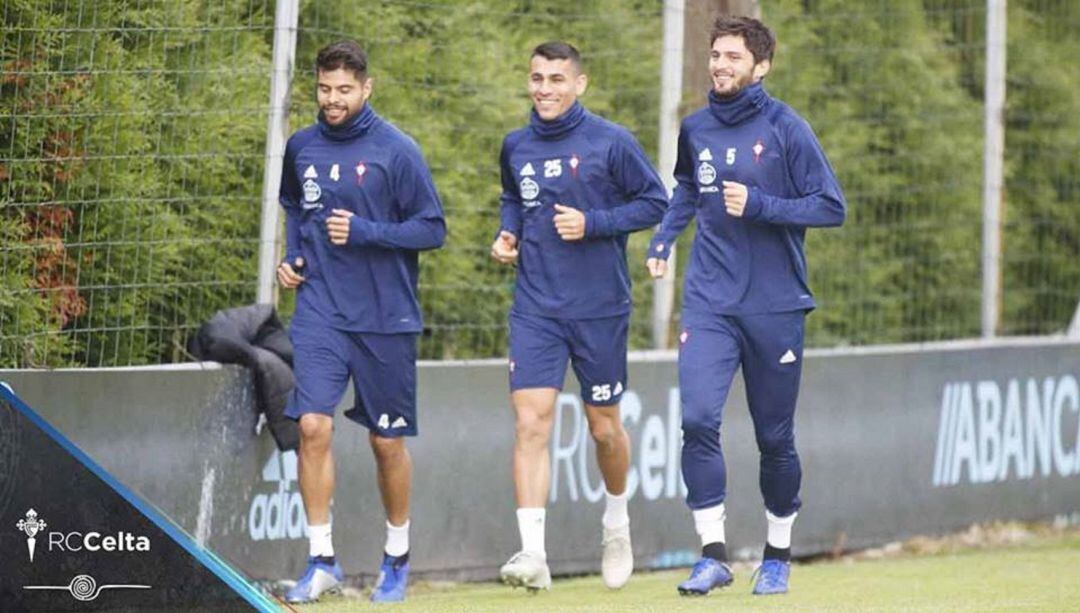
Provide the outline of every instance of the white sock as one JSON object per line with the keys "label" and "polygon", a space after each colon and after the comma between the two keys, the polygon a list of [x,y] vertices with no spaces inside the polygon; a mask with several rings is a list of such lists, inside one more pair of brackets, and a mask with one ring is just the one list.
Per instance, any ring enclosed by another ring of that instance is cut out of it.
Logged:
{"label": "white sock", "polygon": [[700,537],[703,546],[715,542],[726,543],[724,522],[726,517],[726,511],[725,506],[722,502],[720,505],[703,509],[699,509],[692,512],[696,530]]}
{"label": "white sock", "polygon": [[331,523],[327,523],[320,525],[308,525],[309,541],[309,555],[312,557],[322,556],[327,557],[335,556],[332,543],[332,532]]}
{"label": "white sock", "polygon": [[402,526],[395,526],[388,521],[386,523],[387,535],[385,551],[388,555],[396,557],[403,555],[409,551],[409,533],[410,521],[407,520]]}
{"label": "white sock", "polygon": [[790,549],[792,527],[795,519],[798,513],[793,513],[786,517],[778,517],[766,510],[766,515],[768,523],[767,534],[767,544],[778,549]]}
{"label": "white sock", "polygon": [[517,517],[522,546],[522,550],[541,554],[546,557],[544,532],[545,526],[546,508],[540,507],[538,508],[517,508]]}
{"label": "white sock", "polygon": [[628,525],[630,520],[628,515],[627,506],[627,493],[616,495],[610,493],[605,490],[606,496],[606,502],[605,511],[602,518],[602,523],[605,528],[610,529],[615,529],[624,527]]}

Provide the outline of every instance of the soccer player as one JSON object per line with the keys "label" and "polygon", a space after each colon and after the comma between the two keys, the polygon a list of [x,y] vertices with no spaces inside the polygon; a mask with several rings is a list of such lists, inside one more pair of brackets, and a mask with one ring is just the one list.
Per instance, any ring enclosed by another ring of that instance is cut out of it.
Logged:
{"label": "soccer player", "polygon": [[678,365],[683,429],[682,469],[695,526],[703,545],[703,558],[696,563],[688,580],[677,586],[680,594],[703,594],[731,583],[733,576],[726,562],[725,527],[726,470],[720,442],[722,411],[735,371],[741,366],[760,457],[760,483],[766,511],[767,535],[764,556],[753,590],[754,594],[784,593],[788,587],[791,529],[800,505],[801,470],[794,443],[794,414],[801,372],[805,315],[816,306],[808,286],[803,244],[806,227],[838,226],[844,222],[846,203],[830,166],[810,126],[789,107],[766,93],[761,82],[770,70],[775,44],[774,34],[760,21],[744,17],[720,17],[713,26],[709,68],[714,82],[707,106],[682,121],[675,172],[677,184],[663,221],[650,246],[646,263],[654,279],[665,274],[672,243],[696,214],[697,228],[686,273]]}
{"label": "soccer player", "polygon": [[281,287],[299,289],[290,334],[293,343],[296,386],[289,399],[286,414],[300,422],[299,482],[308,522],[310,553],[308,569],[286,598],[290,602],[311,602],[327,590],[339,588],[344,577],[332,546],[330,504],[336,481],[331,449],[334,411],[352,377],[356,405],[344,414],[369,430],[369,442],[376,460],[379,487],[386,516],[386,547],[372,601],[403,600],[409,571],[409,500],[412,465],[403,437],[416,435],[416,342],[423,325],[417,298],[418,252],[441,247],[446,231],[442,208],[428,168],[415,141],[376,114],[368,102],[373,85],[365,52],[355,41],[342,41],[320,49],[316,60],[318,123],[294,134],[286,145],[280,200],[286,211],[286,256],[276,272]]}
{"label": "soccer player", "polygon": [[500,157],[502,179],[501,228],[491,249],[492,258],[504,264],[518,263],[514,301],[510,314],[509,383],[517,422],[513,466],[521,549],[499,571],[504,582],[534,590],[551,588],[544,541],[545,507],[550,485],[549,443],[556,399],[570,361],[577,376],[606,489],[606,505],[602,520],[602,575],[606,586],[617,589],[626,583],[633,570],[625,481],[630,461],[629,439],[621,423],[619,403],[626,384],[626,353],[631,297],[625,250],[628,233],[656,225],[666,206],[666,191],[634,137],[626,129],[588,112],[576,99],[585,92],[588,82],[577,49],[563,42],[549,42],[534,48],[527,83],[533,106],[529,126],[510,133],[504,141]]}

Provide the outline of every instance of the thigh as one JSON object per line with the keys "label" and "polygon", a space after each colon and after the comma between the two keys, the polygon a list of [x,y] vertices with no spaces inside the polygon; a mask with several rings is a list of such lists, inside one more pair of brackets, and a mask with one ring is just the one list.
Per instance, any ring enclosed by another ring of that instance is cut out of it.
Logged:
{"label": "thigh", "polygon": [[774,313],[743,317],[739,321],[744,337],[744,352],[743,367],[747,390],[748,404],[756,426],[760,427],[767,424],[788,421],[794,413],[800,384],[803,353],[805,315],[803,311],[782,313]]}
{"label": "thigh", "polygon": [[332,416],[348,385],[350,344],[347,334],[330,326],[315,322],[294,321],[290,327],[290,337],[294,352],[293,368],[295,381],[295,387],[289,396],[286,415],[297,420],[304,414],[315,413]]}
{"label": "thigh", "polygon": [[394,334],[352,333],[353,351],[350,363],[350,371],[353,377],[357,404],[346,415],[369,429],[373,434],[387,438],[416,435],[418,431],[416,407],[416,372],[417,334]]}
{"label": "thigh", "polygon": [[558,321],[541,317],[511,313],[510,318],[509,378],[511,391],[539,388],[549,388],[561,390],[565,378],[567,362],[569,358],[569,348]]}
{"label": "thigh", "polygon": [[629,323],[629,314],[616,317],[581,320],[569,320],[564,323],[565,334],[569,342],[572,366],[581,387],[581,396],[587,405],[600,407],[618,405],[627,383],[627,343]]}
{"label": "thigh", "polygon": [[740,336],[737,329],[724,319],[718,319],[711,327],[687,326],[681,331],[679,339],[678,370],[683,419],[698,423],[720,425],[723,409],[735,374],[742,360]]}

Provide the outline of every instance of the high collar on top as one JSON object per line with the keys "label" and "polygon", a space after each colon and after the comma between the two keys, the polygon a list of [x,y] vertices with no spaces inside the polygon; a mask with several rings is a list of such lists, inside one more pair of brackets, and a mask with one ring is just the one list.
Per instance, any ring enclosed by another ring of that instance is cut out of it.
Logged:
{"label": "high collar on top", "polygon": [[763,83],[760,81],[746,87],[731,98],[721,98],[714,90],[710,90],[708,97],[708,103],[711,114],[720,122],[729,126],[739,124],[749,119],[755,115],[771,102],[771,98],[764,90]]}
{"label": "high collar on top", "polygon": [[353,117],[347,120],[344,124],[333,126],[327,123],[321,110],[318,116],[318,124],[321,134],[330,140],[343,141],[361,136],[368,132],[380,119],[369,104],[365,102],[363,108]]}
{"label": "high collar on top", "polygon": [[542,120],[534,108],[531,112],[530,119],[530,127],[540,137],[546,139],[553,139],[561,137],[575,128],[585,119],[587,112],[579,102],[575,101],[573,105],[564,113],[555,119],[548,121]]}

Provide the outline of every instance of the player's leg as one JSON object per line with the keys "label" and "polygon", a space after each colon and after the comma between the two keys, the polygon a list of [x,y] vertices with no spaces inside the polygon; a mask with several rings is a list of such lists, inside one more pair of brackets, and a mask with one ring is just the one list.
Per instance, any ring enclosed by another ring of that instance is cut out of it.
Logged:
{"label": "player's leg", "polygon": [[521,548],[500,570],[502,581],[514,586],[523,586],[531,590],[551,588],[550,572],[546,562],[545,536],[546,504],[550,487],[550,457],[549,444],[553,422],[555,400],[563,382],[569,352],[556,321],[544,318],[512,314],[510,318],[510,378],[511,400],[515,413],[515,435],[513,470]]}
{"label": "player's leg", "polygon": [[605,482],[605,509],[601,519],[602,529],[601,545],[602,549],[601,572],[604,583],[608,588],[619,589],[626,584],[633,572],[634,560],[632,549],[626,485],[630,459],[630,445],[629,436],[622,425],[619,405],[605,406],[594,406],[586,404],[586,412],[591,435],[596,445],[596,456]]}
{"label": "player's leg", "polygon": [[416,392],[416,334],[367,334],[353,333],[355,351],[352,366],[357,401],[354,408],[347,411],[346,415],[369,429],[369,442],[376,462],[377,480],[386,518],[386,538],[380,572],[371,596],[372,601],[381,602],[402,601],[405,597],[409,571],[409,539],[412,460],[405,443],[406,437],[417,435]]}
{"label": "player's leg", "polygon": [[311,550],[312,556],[334,556],[330,535],[330,505],[335,485],[335,469],[332,454],[332,444],[333,420],[332,416],[316,413],[308,413],[301,416],[299,421],[300,443],[298,454],[298,475],[300,489],[312,537]]}
{"label": "player's leg", "polygon": [[685,326],[680,336],[680,345],[678,362],[683,434],[682,473],[688,488],[687,502],[692,511],[695,527],[702,544],[702,558],[694,565],[690,577],[677,587],[681,595],[703,595],[715,588],[729,585],[734,578],[727,561],[725,525],[726,469],[720,439],[723,408],[735,373],[740,363],[740,340],[738,332],[725,317],[712,318],[707,327],[684,315]]}
{"label": "player's leg", "polygon": [[[513,468],[515,487],[515,499],[519,509],[536,509],[545,507],[550,488],[550,460],[549,443],[553,424],[554,406],[558,390],[551,388],[531,388],[513,391],[511,399],[516,414]],[[526,548],[533,551],[543,552],[543,538],[536,546]]]}
{"label": "player's leg", "polygon": [[[369,433],[369,440],[377,465],[377,479],[382,502],[389,526],[407,527],[410,515],[409,510],[412,463],[411,457],[405,444],[405,439],[401,437],[386,437],[373,433]],[[406,541],[404,550],[394,546],[395,551],[391,551],[391,547],[388,540],[387,553],[394,555],[402,555],[408,550]]]}
{"label": "player's leg", "polygon": [[595,443],[597,461],[605,483],[605,509],[602,519],[602,575],[605,585],[613,589],[621,588],[631,576],[634,564],[630,534],[630,519],[628,514],[626,485],[631,453],[629,436],[622,425],[620,403],[627,381],[626,354],[629,323],[629,315],[615,317],[565,322],[566,334],[570,341],[572,365],[580,384],[591,435]]}
{"label": "player's leg", "polygon": [[514,587],[521,586],[530,590],[551,589],[550,571],[546,561],[545,535],[546,503],[550,488],[550,461],[549,442],[553,423],[554,405],[558,390],[553,388],[528,388],[513,391],[512,398],[516,419],[513,471],[517,508],[516,512],[522,548],[499,570],[502,581]]}
{"label": "player's leg", "polygon": [[322,593],[339,588],[344,576],[333,549],[330,511],[330,505],[335,485],[335,473],[331,447],[334,411],[343,394],[348,380],[347,355],[348,351],[347,340],[339,332],[328,327],[294,319],[290,332],[294,348],[294,370],[296,385],[289,398],[286,414],[299,421],[300,433],[298,479],[309,528],[309,562],[305,573],[287,595],[288,602],[310,602],[318,599]]}
{"label": "player's leg", "polygon": [[386,516],[386,537],[383,560],[371,598],[375,602],[403,601],[408,580],[409,566],[409,535],[410,521],[409,506],[412,469],[412,462],[403,437],[385,437],[372,432],[369,439],[377,464],[377,480]]}
{"label": "player's leg", "polygon": [[766,507],[767,535],[762,564],[754,588],[754,594],[771,594],[787,592],[792,526],[800,506],[801,467],[795,444],[794,418],[801,375],[805,313],[800,311],[739,318],[746,340],[744,367],[748,402],[755,429],[755,435],[760,454],[760,486]]}

